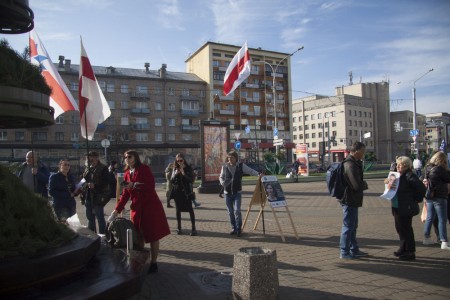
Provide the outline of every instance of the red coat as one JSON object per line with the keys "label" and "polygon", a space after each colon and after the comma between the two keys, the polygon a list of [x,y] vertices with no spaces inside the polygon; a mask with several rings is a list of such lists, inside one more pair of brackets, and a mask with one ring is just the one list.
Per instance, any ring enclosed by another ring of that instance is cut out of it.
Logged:
{"label": "red coat", "polygon": [[136,168],[132,177],[130,179],[130,170],[127,170],[124,175],[124,181],[131,182],[137,182],[142,183],[135,188],[129,189],[123,189],[123,192],[115,208],[116,211],[120,213],[124,208],[129,199],[131,199],[131,203],[130,207],[131,211],[131,219],[137,232],[142,234],[146,243],[157,241],[169,234],[170,234],[170,231],[166,216],[161,202],[155,190],[155,180],[150,168],[146,165],[142,164],[137,168]]}

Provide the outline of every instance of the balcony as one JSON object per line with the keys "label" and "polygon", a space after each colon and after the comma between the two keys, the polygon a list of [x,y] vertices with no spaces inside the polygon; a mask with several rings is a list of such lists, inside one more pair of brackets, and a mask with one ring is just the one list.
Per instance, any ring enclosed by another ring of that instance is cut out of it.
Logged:
{"label": "balcony", "polygon": [[132,126],[133,130],[149,130],[150,128],[150,124],[146,123],[141,123],[143,124],[133,124]]}
{"label": "balcony", "polygon": [[200,116],[199,115],[199,110],[191,110],[181,109],[181,116],[196,117]]}
{"label": "balcony", "polygon": [[199,97],[198,96],[188,95],[180,95],[180,100],[182,101],[186,100],[184,101],[199,101]]}
{"label": "balcony", "polygon": [[150,95],[148,93],[144,93],[134,92],[132,94],[131,92],[130,98],[131,100],[135,100],[150,99]]}
{"label": "balcony", "polygon": [[150,114],[150,109],[148,108],[133,108],[132,110],[131,108],[131,113],[134,114]]}
{"label": "balcony", "polygon": [[235,114],[234,110],[219,110],[219,113],[222,115],[235,115]]}
{"label": "balcony", "polygon": [[196,132],[200,130],[199,125],[181,125],[181,130],[185,132],[190,132],[194,131]]}
{"label": "balcony", "polygon": [[244,85],[248,88],[259,88],[259,84],[251,83],[247,83]]}

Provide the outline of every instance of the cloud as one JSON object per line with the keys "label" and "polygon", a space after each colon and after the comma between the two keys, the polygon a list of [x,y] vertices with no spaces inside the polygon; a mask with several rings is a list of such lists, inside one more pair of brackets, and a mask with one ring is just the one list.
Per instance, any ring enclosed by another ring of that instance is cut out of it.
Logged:
{"label": "cloud", "polygon": [[164,28],[169,29],[174,29],[182,31],[186,29],[180,24],[183,22],[183,19],[178,0],[165,0],[158,2],[156,6],[158,10],[157,19],[158,23]]}

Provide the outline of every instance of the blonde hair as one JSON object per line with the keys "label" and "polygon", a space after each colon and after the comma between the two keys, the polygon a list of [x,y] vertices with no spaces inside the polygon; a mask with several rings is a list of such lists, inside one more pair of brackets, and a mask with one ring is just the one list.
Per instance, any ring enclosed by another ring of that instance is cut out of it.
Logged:
{"label": "blonde hair", "polygon": [[440,166],[448,170],[448,164],[446,155],[442,152],[438,151],[440,152],[436,152],[431,158],[429,162],[437,166]]}
{"label": "blonde hair", "polygon": [[407,168],[407,169],[412,170],[412,162],[410,158],[406,156],[401,156],[397,158],[396,161],[397,164],[400,164]]}

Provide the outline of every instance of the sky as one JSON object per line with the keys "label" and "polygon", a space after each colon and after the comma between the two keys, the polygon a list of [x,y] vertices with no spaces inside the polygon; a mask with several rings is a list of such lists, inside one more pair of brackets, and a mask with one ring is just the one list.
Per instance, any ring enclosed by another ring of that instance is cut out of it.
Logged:
{"label": "sky", "polygon": [[[144,69],[144,63],[149,62],[151,69],[158,70],[162,64],[167,64],[168,71],[185,72],[185,60],[208,41],[235,45],[240,47],[247,41],[249,47],[292,54],[300,45],[305,48],[291,56],[292,98],[296,99],[315,94],[335,96],[335,87],[349,84],[349,71],[353,73],[353,83],[390,81],[390,111],[413,110],[413,99],[412,90],[415,85],[417,113],[422,114],[450,111],[450,1],[444,0],[348,0],[332,1],[310,0],[88,0],[29,0],[29,4],[34,13],[35,28],[54,63],[59,61],[57,56],[61,55],[79,65],[80,49],[80,35],[92,65]],[[0,34],[0,38],[6,38],[15,50],[21,53],[28,43],[28,33],[17,35]],[[422,76],[433,68],[432,72]]]}

